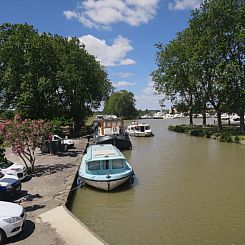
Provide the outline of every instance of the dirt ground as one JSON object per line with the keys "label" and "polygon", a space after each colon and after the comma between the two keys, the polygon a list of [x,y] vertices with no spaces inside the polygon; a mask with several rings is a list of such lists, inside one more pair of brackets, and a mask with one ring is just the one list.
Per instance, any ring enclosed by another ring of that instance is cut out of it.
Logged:
{"label": "dirt ground", "polygon": [[[25,229],[18,235],[7,240],[7,244],[40,245],[46,244],[47,245],[60,245],[65,244],[56,232],[50,227],[48,223],[44,223],[37,217],[41,214],[66,203],[69,192],[71,188],[82,157],[82,154],[86,146],[87,140],[83,139],[75,140],[75,148],[71,149],[64,153],[58,155],[42,154],[38,150],[37,155],[37,159],[35,165],[35,172],[25,180],[22,183],[22,190],[15,197],[12,201],[21,204],[25,209],[27,213],[27,219]],[[13,162],[22,163],[21,159],[12,153],[10,148],[6,153],[7,158]]]}

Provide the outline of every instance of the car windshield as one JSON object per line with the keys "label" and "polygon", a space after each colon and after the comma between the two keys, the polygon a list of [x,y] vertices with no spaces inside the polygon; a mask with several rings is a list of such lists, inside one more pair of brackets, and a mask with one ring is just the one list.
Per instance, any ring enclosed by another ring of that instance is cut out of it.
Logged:
{"label": "car windshield", "polygon": [[10,161],[3,161],[5,162],[0,162],[0,167],[1,169],[5,169],[13,165],[14,163]]}

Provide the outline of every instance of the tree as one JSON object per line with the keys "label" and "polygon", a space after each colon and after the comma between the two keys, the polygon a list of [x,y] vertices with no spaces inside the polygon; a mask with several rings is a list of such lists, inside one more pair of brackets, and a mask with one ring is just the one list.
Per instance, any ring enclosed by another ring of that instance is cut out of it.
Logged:
{"label": "tree", "polygon": [[51,128],[50,124],[42,120],[34,120],[26,119],[22,121],[20,115],[16,115],[14,119],[6,121],[0,124],[0,137],[2,137],[4,146],[7,147],[12,147],[12,151],[22,159],[28,169],[30,167],[33,172],[34,169],[35,162],[36,160],[36,156],[35,151],[37,147],[41,147]]}
{"label": "tree", "polygon": [[152,72],[152,78],[154,82],[155,89],[160,93],[164,94],[170,97],[172,101],[174,101],[177,103],[178,100],[184,101],[189,107],[190,124],[193,125],[193,110],[194,100],[195,82],[190,75],[191,68],[190,63],[190,57],[189,52],[191,40],[189,33],[189,29],[187,29],[181,33],[178,33],[177,37],[173,40],[167,45],[164,45],[160,43],[156,45],[158,50],[156,56],[156,60],[158,68]]}
{"label": "tree", "polygon": [[192,124],[191,114],[194,106],[202,111],[203,117],[203,124],[206,124],[205,114],[207,105],[210,103],[217,112],[219,128],[221,128],[221,111],[228,110],[239,113],[240,117],[240,130],[244,133],[245,87],[245,55],[244,57],[245,49],[245,20],[244,16],[245,12],[245,4],[244,0],[206,0],[201,5],[200,9],[194,10],[187,29],[177,34],[176,38],[166,45],[160,44],[156,44],[157,50],[156,60],[158,68],[152,73],[156,90],[160,93],[166,94],[178,101],[180,99],[189,105],[190,117],[190,124]]}
{"label": "tree", "polygon": [[107,114],[111,114],[115,115],[119,117],[126,118],[135,118],[137,115],[137,111],[135,107],[135,103],[134,94],[125,90],[121,90],[121,91],[113,93],[105,103],[104,108],[104,112]]}
{"label": "tree", "polygon": [[87,52],[84,45],[76,38],[67,39],[57,35],[43,33],[41,34],[31,26],[19,24],[4,24],[0,26],[0,63],[1,67],[0,76],[0,98],[2,98],[0,105],[3,109],[16,109],[20,114],[26,118],[37,119],[52,119],[58,117],[65,117],[65,119],[72,119],[75,125],[73,129],[78,132],[88,116],[92,113],[92,109],[97,109],[100,105],[101,101],[107,98],[111,92],[112,88],[111,82],[108,80],[106,71],[95,58]]}

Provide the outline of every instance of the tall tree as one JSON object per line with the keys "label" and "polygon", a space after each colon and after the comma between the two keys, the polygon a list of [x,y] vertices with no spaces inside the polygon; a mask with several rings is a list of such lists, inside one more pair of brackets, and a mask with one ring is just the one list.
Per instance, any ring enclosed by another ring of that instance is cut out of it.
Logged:
{"label": "tall tree", "polygon": [[104,108],[104,112],[107,114],[113,114],[119,117],[126,118],[135,118],[137,115],[137,111],[135,107],[135,103],[134,94],[125,90],[121,90],[121,91],[113,93],[105,103]]}
{"label": "tall tree", "polygon": [[195,81],[190,75],[190,71],[191,71],[189,51],[190,47],[190,42],[189,29],[187,29],[181,33],[178,33],[176,38],[169,43],[168,45],[164,45],[160,43],[156,45],[158,50],[156,56],[156,61],[158,68],[152,72],[152,78],[154,82],[155,89],[159,92],[171,97],[172,100],[177,100],[184,101],[189,107],[190,124],[193,125],[193,109],[194,101]]}
{"label": "tall tree", "polygon": [[36,119],[40,118],[51,119],[57,117],[61,117],[74,120],[76,133],[84,123],[87,116],[91,114],[92,110],[100,106],[101,101],[108,97],[112,89],[111,82],[108,80],[106,71],[95,58],[87,52],[84,45],[80,43],[78,39],[74,38],[69,39],[56,35],[48,34],[44,33],[40,34],[29,25],[13,24],[4,24],[0,26],[0,63],[1,67],[0,76],[0,96],[2,99],[0,106],[5,109],[15,109],[22,115],[27,118]]}

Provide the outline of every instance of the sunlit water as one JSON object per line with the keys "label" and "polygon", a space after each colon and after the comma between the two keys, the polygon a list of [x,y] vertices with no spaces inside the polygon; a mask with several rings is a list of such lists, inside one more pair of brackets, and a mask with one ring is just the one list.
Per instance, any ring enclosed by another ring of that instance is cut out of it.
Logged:
{"label": "sunlit water", "polygon": [[245,147],[241,145],[228,143],[220,143],[215,140],[193,137],[166,130],[169,124],[188,122],[184,119],[170,119],[163,120],[159,119],[151,120],[140,120],[150,123],[155,135],[151,138],[132,138],[133,150],[123,152],[133,167],[136,175],[135,187],[124,186],[110,193],[100,191],[87,187],[83,187],[77,191],[72,204],[71,210],[77,217],[102,238],[111,245],[128,244],[171,244],[245,244]]}

